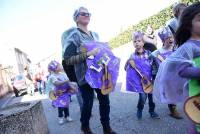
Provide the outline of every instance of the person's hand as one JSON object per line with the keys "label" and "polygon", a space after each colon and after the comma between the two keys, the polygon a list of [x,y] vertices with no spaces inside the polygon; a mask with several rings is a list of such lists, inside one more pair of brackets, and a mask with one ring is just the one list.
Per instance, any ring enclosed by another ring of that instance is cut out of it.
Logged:
{"label": "person's hand", "polygon": [[88,57],[93,55],[93,56],[97,54],[99,52],[99,48],[96,48],[92,50],[88,52],[87,51],[87,55]]}

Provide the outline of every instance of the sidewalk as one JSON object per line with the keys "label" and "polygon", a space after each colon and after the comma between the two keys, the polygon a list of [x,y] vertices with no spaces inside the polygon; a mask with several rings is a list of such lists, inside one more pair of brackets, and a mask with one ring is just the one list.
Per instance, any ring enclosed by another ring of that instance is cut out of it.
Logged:
{"label": "sidewalk", "polygon": [[4,108],[4,107],[12,101],[15,97],[13,93],[8,93],[8,94],[1,98],[0,99],[0,109]]}

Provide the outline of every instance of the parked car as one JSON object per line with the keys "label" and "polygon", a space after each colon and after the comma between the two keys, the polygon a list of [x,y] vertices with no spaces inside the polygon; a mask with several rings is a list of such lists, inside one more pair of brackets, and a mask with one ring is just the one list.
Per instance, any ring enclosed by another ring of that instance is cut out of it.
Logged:
{"label": "parked car", "polygon": [[17,97],[21,94],[27,92],[27,86],[25,78],[22,74],[18,74],[20,75],[17,75],[14,77],[12,81],[13,89],[14,92],[16,97]]}

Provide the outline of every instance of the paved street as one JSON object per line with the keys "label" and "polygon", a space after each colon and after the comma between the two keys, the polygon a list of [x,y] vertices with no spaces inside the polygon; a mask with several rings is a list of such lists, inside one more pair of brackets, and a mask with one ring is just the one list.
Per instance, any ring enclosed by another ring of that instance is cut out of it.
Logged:
{"label": "paved street", "polygon": [[[186,134],[186,128],[187,126],[186,121],[186,117],[182,120],[176,120],[172,118],[168,115],[169,112],[167,106],[156,102],[156,110],[160,115],[161,119],[157,120],[150,118],[148,112],[148,102],[145,106],[143,114],[143,120],[138,121],[135,114],[137,109],[136,108],[138,98],[138,94],[133,94],[123,93],[118,90],[110,95],[111,111],[110,115],[111,119],[111,126],[120,134]],[[33,100],[41,100],[43,104],[44,110],[48,124],[49,129],[51,134],[81,134],[80,129],[80,121],[79,123],[80,114],[79,107],[75,96],[72,97],[72,102],[70,105],[70,115],[74,121],[69,123],[66,123],[61,126],[58,123],[57,113],[57,109],[52,107],[50,101],[44,96],[37,94],[33,97],[27,95],[17,98],[13,98],[10,102],[9,100],[9,105],[13,103],[21,101],[21,102],[25,102]],[[92,117],[90,122],[92,130],[97,134],[102,134],[102,130],[101,125],[99,119],[98,102],[95,98],[93,108]],[[181,107],[179,105],[179,110]]]}

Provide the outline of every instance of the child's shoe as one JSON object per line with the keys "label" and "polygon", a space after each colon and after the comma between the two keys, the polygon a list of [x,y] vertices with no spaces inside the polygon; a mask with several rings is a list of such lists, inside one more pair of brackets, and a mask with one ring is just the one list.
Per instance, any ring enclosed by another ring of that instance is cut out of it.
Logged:
{"label": "child's shoe", "polygon": [[68,116],[67,118],[66,116],[66,121],[68,122],[72,122],[74,120],[72,118]]}
{"label": "child's shoe", "polygon": [[61,125],[64,123],[64,118],[60,117],[58,122],[60,126]]}
{"label": "child's shoe", "polygon": [[150,112],[150,114],[151,118],[156,119],[160,119],[159,115],[155,112]]}

